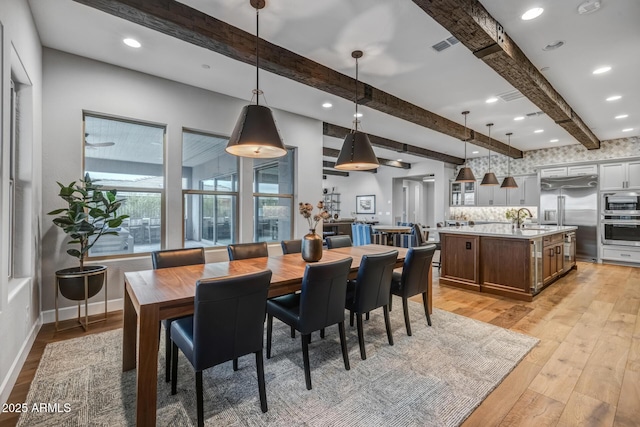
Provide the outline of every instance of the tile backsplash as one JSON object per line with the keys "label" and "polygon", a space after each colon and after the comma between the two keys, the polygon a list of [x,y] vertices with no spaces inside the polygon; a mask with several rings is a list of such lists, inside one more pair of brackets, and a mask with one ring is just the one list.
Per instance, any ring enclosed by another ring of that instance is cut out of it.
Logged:
{"label": "tile backsplash", "polygon": [[[520,208],[522,206],[512,207],[450,207],[448,219],[457,220],[491,221],[502,222],[508,222],[505,215],[507,210]],[[537,218],[537,207],[528,207],[527,207],[535,217],[533,218]]]}

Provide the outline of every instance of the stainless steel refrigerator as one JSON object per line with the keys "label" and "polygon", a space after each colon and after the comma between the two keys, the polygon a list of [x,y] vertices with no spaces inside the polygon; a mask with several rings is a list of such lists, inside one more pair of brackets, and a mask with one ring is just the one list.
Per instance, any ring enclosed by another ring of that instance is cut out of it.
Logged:
{"label": "stainless steel refrigerator", "polygon": [[570,177],[548,178],[541,178],[540,207],[539,215],[541,224],[550,224],[562,226],[577,226],[576,237],[576,259],[591,261],[597,261],[597,240],[598,232],[597,228],[598,214],[597,208],[598,200],[598,175],[584,175]]}

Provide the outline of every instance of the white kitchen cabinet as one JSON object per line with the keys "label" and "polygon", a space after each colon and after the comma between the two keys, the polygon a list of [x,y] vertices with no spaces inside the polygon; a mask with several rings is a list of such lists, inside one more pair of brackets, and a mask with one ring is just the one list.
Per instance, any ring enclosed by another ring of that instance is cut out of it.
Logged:
{"label": "white kitchen cabinet", "polygon": [[450,184],[450,206],[476,206],[476,182],[464,183],[458,183],[452,181]]}
{"label": "white kitchen cabinet", "polygon": [[567,167],[556,167],[554,168],[550,168],[542,169],[540,172],[540,176],[544,178],[564,177],[567,176],[567,171],[568,173]]}
{"label": "white kitchen cabinet", "polygon": [[600,164],[600,190],[606,190],[631,189],[640,189],[640,161],[634,161],[630,162],[610,163]]}
{"label": "white kitchen cabinet", "polygon": [[597,175],[598,173],[597,164],[589,164],[591,165],[567,166],[567,176],[593,175]]}
{"label": "white kitchen cabinet", "polygon": [[[500,185],[494,186],[484,186],[480,185],[481,181],[477,181],[477,206],[506,206],[507,202],[507,194],[506,189],[500,188]],[[501,182],[503,178],[498,178],[498,181]]]}
{"label": "white kitchen cabinet", "polygon": [[519,188],[509,189],[508,192],[507,206],[537,206],[539,202],[539,189],[537,175],[529,175],[527,176],[518,176],[514,177]]}

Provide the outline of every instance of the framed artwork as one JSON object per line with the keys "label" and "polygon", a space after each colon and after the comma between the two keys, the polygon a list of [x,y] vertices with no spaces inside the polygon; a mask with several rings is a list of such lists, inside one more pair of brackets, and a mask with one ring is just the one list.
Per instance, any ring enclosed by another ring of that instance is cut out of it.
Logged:
{"label": "framed artwork", "polygon": [[356,214],[375,214],[375,195],[361,195],[356,197]]}

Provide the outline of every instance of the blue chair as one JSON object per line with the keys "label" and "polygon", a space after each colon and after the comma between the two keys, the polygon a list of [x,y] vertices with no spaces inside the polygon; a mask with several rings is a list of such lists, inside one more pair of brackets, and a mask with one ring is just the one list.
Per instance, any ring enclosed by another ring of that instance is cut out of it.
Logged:
{"label": "blue chair", "polygon": [[202,371],[206,369],[251,353],[255,354],[260,401],[262,412],[267,412],[267,406],[263,360],[263,336],[268,290],[272,274],[270,270],[238,276],[206,279],[197,281],[194,304],[194,315],[176,320],[171,325],[172,354],[174,362],[172,366],[172,395],[177,393],[178,347],[192,365],[195,371],[198,427],[204,424]]}
{"label": "blue chair", "polygon": [[352,228],[353,246],[358,246],[367,245],[372,243],[371,238],[372,231],[371,230],[371,226],[368,224],[363,224],[353,223],[351,226]]}

